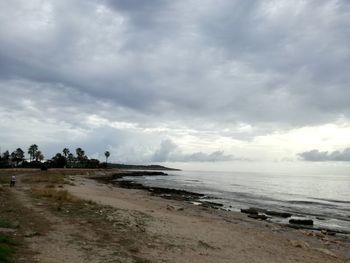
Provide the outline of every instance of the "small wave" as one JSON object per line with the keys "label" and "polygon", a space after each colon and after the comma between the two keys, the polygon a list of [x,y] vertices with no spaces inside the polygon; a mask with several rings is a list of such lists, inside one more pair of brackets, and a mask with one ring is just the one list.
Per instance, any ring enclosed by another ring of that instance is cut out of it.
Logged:
{"label": "small wave", "polygon": [[326,207],[333,207],[337,205],[326,204],[321,202],[308,201],[300,200],[288,200],[290,201],[286,201],[286,203],[294,204],[307,205],[314,205]]}
{"label": "small wave", "polygon": [[200,180],[190,179],[184,181],[191,182],[202,182]]}
{"label": "small wave", "polygon": [[317,200],[329,202],[344,204],[350,204],[350,201],[340,200],[330,199],[316,198],[312,198],[313,200]]}

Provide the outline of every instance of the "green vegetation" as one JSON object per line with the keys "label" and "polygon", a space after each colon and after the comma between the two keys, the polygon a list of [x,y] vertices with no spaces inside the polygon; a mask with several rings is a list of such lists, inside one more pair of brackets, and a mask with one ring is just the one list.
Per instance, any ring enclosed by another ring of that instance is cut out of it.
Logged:
{"label": "green vegetation", "polygon": [[43,163],[44,157],[37,144],[33,144],[29,146],[29,147],[27,152],[29,156],[29,161],[25,159],[25,152],[20,148],[18,148],[10,154],[8,150],[1,154],[0,155],[0,168],[41,168],[42,170],[46,170],[49,168],[106,168],[107,161],[110,155],[108,151],[105,152],[106,159],[106,163],[102,163],[96,159],[91,159],[87,156],[82,148],[78,148],[75,150],[76,156],[67,148],[63,148],[62,153],[58,153],[50,159],[44,162]]}
{"label": "green vegetation", "polygon": [[0,228],[12,228],[13,226],[10,221],[9,221],[5,219],[0,218]]}
{"label": "green vegetation", "polygon": [[112,154],[108,151],[104,151],[105,161],[100,162],[99,160],[91,158],[91,159],[86,155],[84,150],[80,147],[73,151],[66,147],[60,153],[56,153],[51,159],[47,159],[44,163],[44,156],[40,150],[38,145],[33,144],[28,147],[27,152],[29,156],[29,161],[25,159],[24,151],[20,148],[18,148],[10,154],[8,150],[0,154],[0,168],[38,168],[44,170],[51,168],[73,168],[88,169],[107,168],[128,169],[151,170],[179,170],[158,165],[134,165],[124,164],[108,163],[109,158]]}
{"label": "green vegetation", "polygon": [[14,251],[13,246],[14,244],[8,237],[1,234],[0,235],[0,262],[8,263],[12,263],[11,256],[12,255]]}

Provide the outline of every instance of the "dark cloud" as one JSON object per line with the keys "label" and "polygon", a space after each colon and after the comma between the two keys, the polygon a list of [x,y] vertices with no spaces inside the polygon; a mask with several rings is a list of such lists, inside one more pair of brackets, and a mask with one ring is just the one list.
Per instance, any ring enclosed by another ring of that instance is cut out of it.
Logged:
{"label": "dark cloud", "polygon": [[[199,6],[197,1],[176,4],[172,1],[124,1],[91,1],[76,3],[70,1],[50,2],[34,12],[30,3],[20,2],[10,2],[4,6],[0,38],[1,77],[6,78],[25,78],[37,83],[62,84],[102,100],[107,100],[117,105],[150,114],[164,113],[172,118],[181,118],[184,114],[209,121],[271,122],[292,124],[319,123],[350,113],[346,98],[350,96],[347,85],[350,81],[348,72],[350,56],[348,44],[350,7],[343,1],[318,1],[300,2],[286,1],[282,3],[253,1],[221,1],[217,3],[207,1]],[[14,22],[11,18],[12,14],[22,17]]]}
{"label": "dark cloud", "polygon": [[150,161],[157,162],[210,162],[225,161],[240,160],[235,158],[231,155],[225,155],[223,151],[217,151],[210,153],[197,152],[188,154],[183,153],[175,143],[168,139],[162,141],[160,147],[154,153]]}
{"label": "dark cloud", "polygon": [[302,160],[307,161],[317,162],[334,161],[343,161],[345,162],[350,161],[350,148],[347,148],[341,151],[334,151],[330,152],[326,151],[313,150],[297,154],[301,157]]}

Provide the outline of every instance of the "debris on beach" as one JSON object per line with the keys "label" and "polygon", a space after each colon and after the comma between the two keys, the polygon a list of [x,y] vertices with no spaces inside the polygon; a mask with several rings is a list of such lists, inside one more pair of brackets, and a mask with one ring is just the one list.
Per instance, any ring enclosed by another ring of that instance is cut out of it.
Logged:
{"label": "debris on beach", "polygon": [[310,248],[310,245],[306,242],[302,240],[289,240],[289,243],[293,246],[299,248]]}

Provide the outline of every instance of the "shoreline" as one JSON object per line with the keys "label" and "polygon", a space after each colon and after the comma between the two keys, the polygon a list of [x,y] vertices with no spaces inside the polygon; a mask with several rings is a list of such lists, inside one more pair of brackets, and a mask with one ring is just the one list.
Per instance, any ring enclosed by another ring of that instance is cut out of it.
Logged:
{"label": "shoreline", "polygon": [[193,204],[192,200],[184,201],[184,192],[175,191],[180,198],[172,198],[172,196],[159,196],[162,190],[158,189],[154,193],[140,189],[122,188],[105,181],[98,181],[92,178],[111,177],[113,173],[122,172],[117,170],[112,171],[100,170],[57,170],[45,172],[34,170],[24,173],[18,172],[18,184],[12,188],[7,185],[11,172],[3,171],[6,176],[2,179],[0,217],[10,222],[19,222],[12,226],[10,225],[0,231],[9,231],[6,235],[22,243],[24,247],[14,254],[15,262],[24,258],[29,263],[42,262],[59,263],[63,261],[72,263],[125,262],[162,263],[212,262],[271,263],[283,262],[290,263],[300,262],[315,263],[347,263],[350,259],[350,242],[346,242],[337,235],[333,236],[310,230],[299,230],[276,224],[249,218],[243,213],[228,211]]}
{"label": "shoreline", "polygon": [[[192,204],[217,210],[221,210],[235,213],[239,213],[239,212],[223,208],[223,204],[215,202],[203,200],[200,198],[214,199],[218,199],[201,193],[179,189],[162,187],[148,186],[130,179],[126,180],[122,179],[125,177],[157,176],[167,176],[168,174],[161,172],[137,171],[121,171],[123,172],[116,173],[109,176],[97,177],[92,177],[92,179],[108,184],[110,183],[117,187],[129,189],[139,189],[151,193],[151,195],[170,200],[176,200],[184,202],[188,202]],[[312,224],[306,224],[295,222],[296,221],[311,221],[307,217],[303,218],[295,214],[264,209],[257,207],[250,207],[246,208],[241,208],[240,212],[246,215],[250,218],[268,223],[275,224],[294,229],[319,231],[328,235],[339,235],[349,242],[350,242],[350,229],[349,231],[334,229],[326,227],[317,227]],[[273,219],[278,220],[283,218],[294,220],[295,223],[289,223],[278,221],[273,221]]]}
{"label": "shoreline", "polygon": [[[280,262],[293,262],[297,261],[306,262],[337,262],[337,258],[344,258],[339,262],[346,262],[350,257],[350,244],[349,239],[344,239],[338,235],[333,236],[324,234],[319,231],[304,229],[297,229],[271,222],[256,220],[248,217],[243,213],[191,204],[185,200],[172,199],[168,196],[164,197],[156,195],[144,189],[125,188],[117,186],[109,181],[99,181],[93,176],[82,180],[79,186],[69,186],[68,189],[72,194],[84,199],[95,201],[102,204],[129,210],[142,212],[157,219],[152,231],[166,233],[176,239],[194,239],[218,250],[214,249],[205,255],[209,257],[216,256],[208,261],[194,261],[198,262],[232,262],[232,259],[242,256],[242,252],[236,250],[245,244],[250,243],[253,249],[237,262]],[[222,254],[230,254],[230,260],[215,260]],[[266,251],[271,251],[272,248],[277,250],[271,253],[268,257],[264,255]],[[314,261],[312,253],[320,253],[318,259]],[[287,260],[300,255],[303,259],[297,260]],[[189,262],[181,260],[175,261],[168,258],[168,262]],[[293,256],[286,255],[293,252]],[[254,257],[260,258],[256,261]],[[97,177],[102,178],[106,175]]]}

